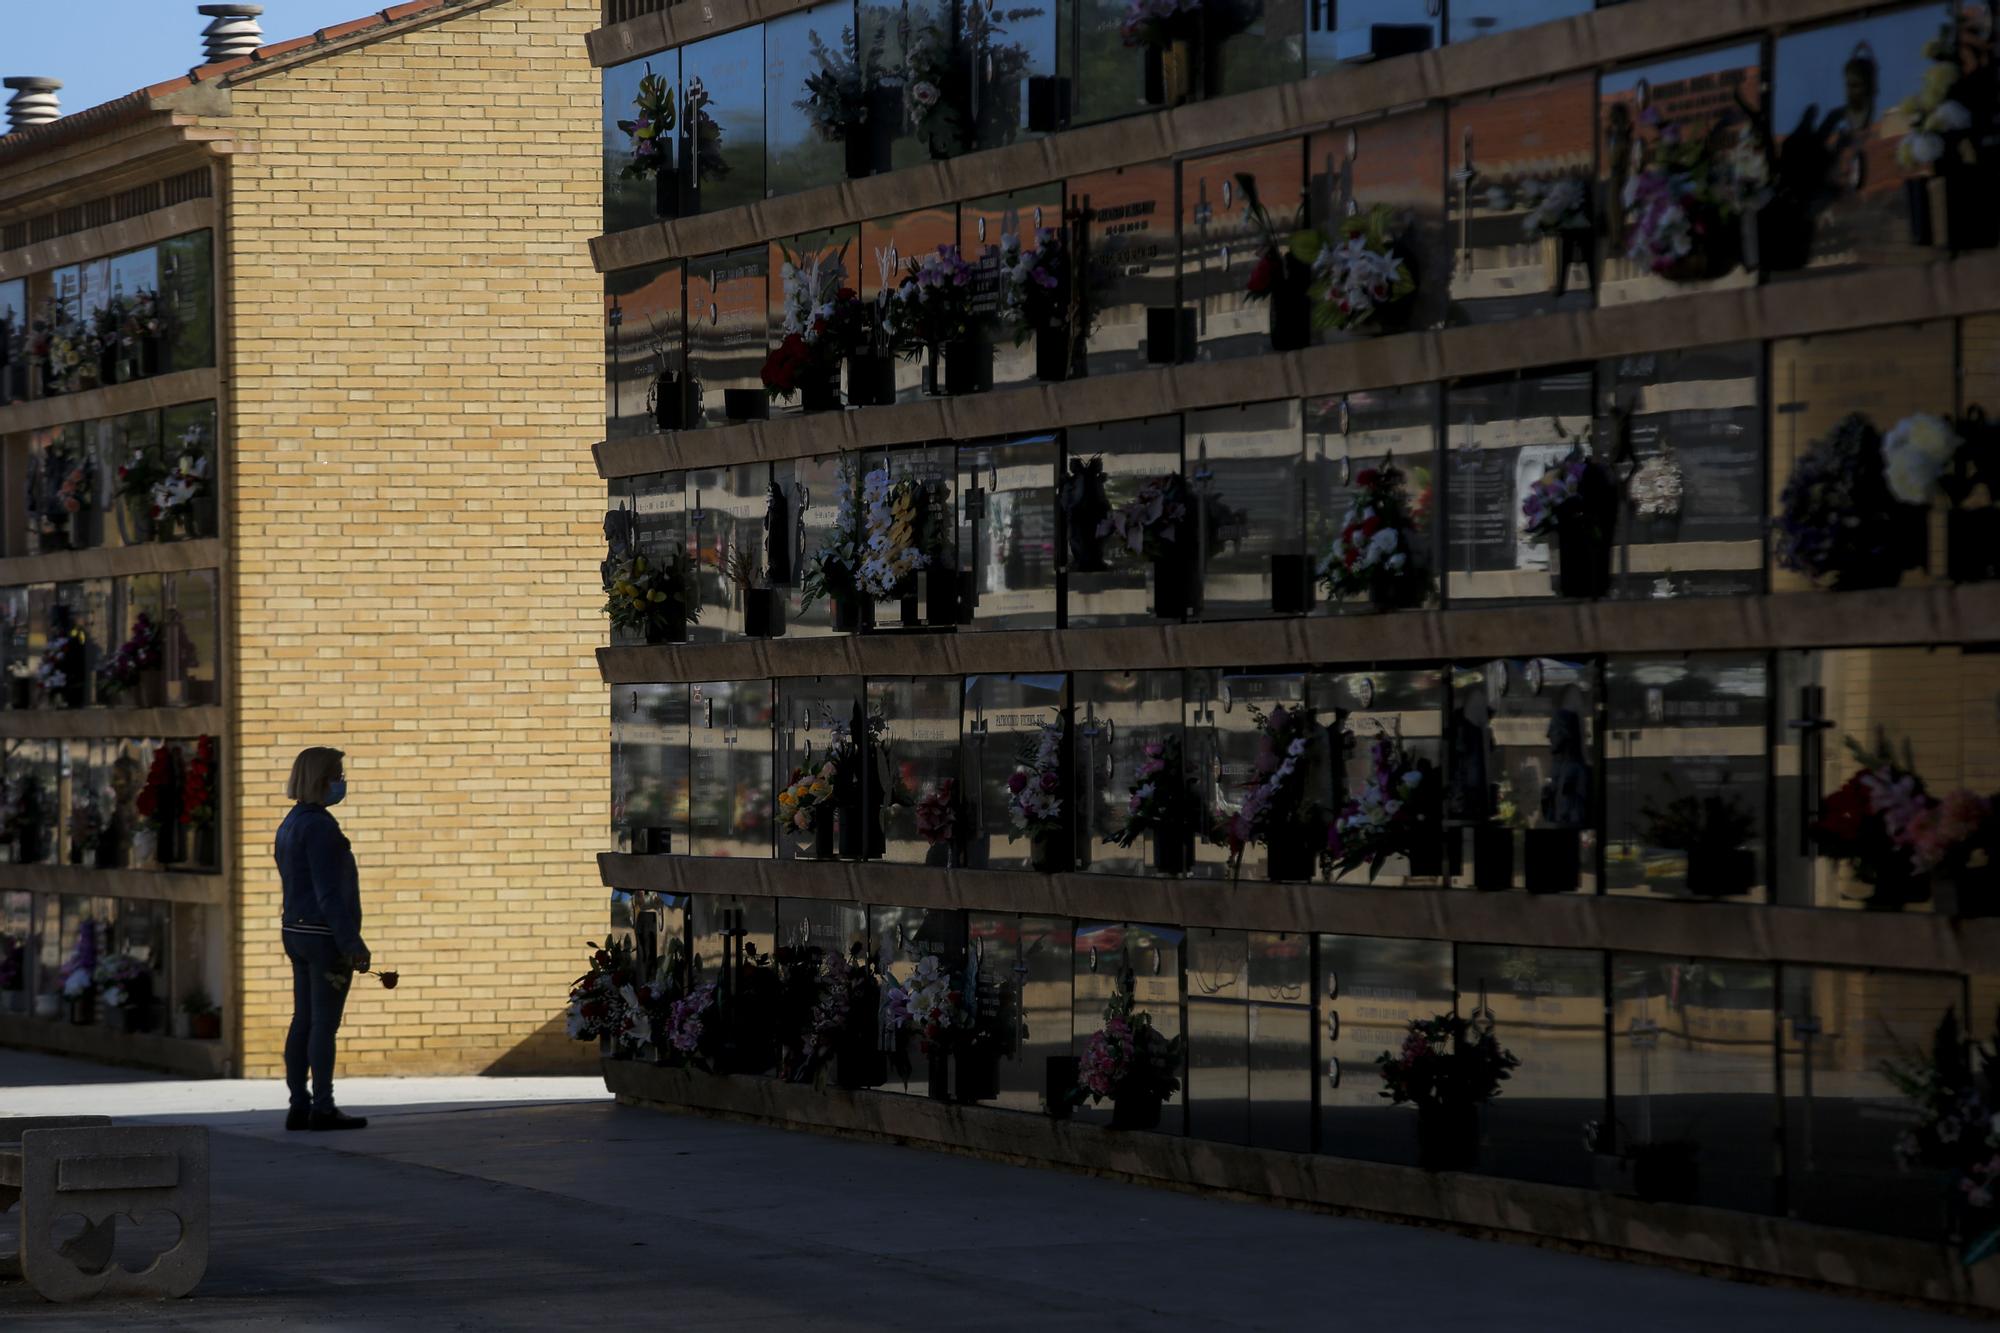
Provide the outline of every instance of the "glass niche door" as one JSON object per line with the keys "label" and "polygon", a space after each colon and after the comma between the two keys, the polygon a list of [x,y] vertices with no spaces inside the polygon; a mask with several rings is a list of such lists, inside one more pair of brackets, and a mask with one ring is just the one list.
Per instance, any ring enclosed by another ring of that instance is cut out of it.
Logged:
{"label": "glass niche door", "polygon": [[[1028,870],[1034,864],[1034,843],[1028,830],[1012,817],[1009,781],[1034,751],[1043,726],[1060,722],[1069,703],[1067,676],[1055,674],[968,676],[964,682],[962,761],[970,832],[966,861],[974,868]],[[1058,818],[1071,830],[1076,826],[1070,774],[1061,774],[1058,781]]]}
{"label": "glass niche door", "polygon": [[689,843],[693,855],[768,858],[773,855],[773,695],[769,680],[699,682],[690,687],[691,707],[689,759],[691,803]]}
{"label": "glass niche door", "polygon": [[878,723],[884,787],[881,812],[885,833],[882,857],[888,861],[945,867],[963,864],[965,842],[970,835],[960,765],[961,685],[958,676],[872,677],[866,681],[866,710]]}
{"label": "glass niche door", "polygon": [[[1182,875],[1189,870],[1197,834],[1183,738],[1181,672],[1177,670],[1079,672],[1073,677],[1080,868],[1105,873]],[[1159,827],[1126,839],[1138,792],[1150,788],[1145,808],[1173,816]]]}
{"label": "glass niche door", "polygon": [[1198,542],[1199,618],[1209,620],[1257,618],[1303,610],[1297,589],[1304,579],[1302,405],[1297,398],[1189,413],[1186,419],[1186,464]]}
{"label": "glass niche door", "polygon": [[962,573],[961,627],[972,630],[1053,629],[1058,623],[1058,570],[1061,554],[1057,485],[1061,449],[1057,433],[987,439],[962,445],[957,452],[958,529],[956,566]]}
{"label": "glass niche door", "polygon": [[1266,729],[1282,710],[1288,717],[1303,708],[1312,719],[1303,732],[1306,744],[1283,791],[1292,817],[1277,826],[1275,838],[1242,849],[1242,873],[1288,880],[1317,878],[1317,853],[1324,845],[1328,823],[1339,806],[1338,732],[1328,680],[1306,672],[1277,670],[1232,672],[1203,668],[1186,672],[1183,698],[1186,749],[1201,829],[1208,834],[1194,846],[1193,874],[1204,879],[1232,876],[1228,831],[1263,776],[1283,762],[1277,743],[1267,738]]}
{"label": "glass niche door", "polygon": [[[1191,600],[1188,572],[1199,570],[1202,543],[1196,537],[1198,517],[1187,513],[1168,542],[1163,504],[1178,491],[1184,511],[1194,501],[1182,473],[1182,420],[1177,414],[1073,428],[1068,433],[1068,469],[1059,498],[1066,551],[1065,625],[1100,627],[1143,624],[1156,618],[1180,620]],[[1154,522],[1160,554],[1153,553],[1154,538],[1132,528],[1131,538],[1123,540],[1114,525],[1143,516],[1150,496],[1163,514]]]}

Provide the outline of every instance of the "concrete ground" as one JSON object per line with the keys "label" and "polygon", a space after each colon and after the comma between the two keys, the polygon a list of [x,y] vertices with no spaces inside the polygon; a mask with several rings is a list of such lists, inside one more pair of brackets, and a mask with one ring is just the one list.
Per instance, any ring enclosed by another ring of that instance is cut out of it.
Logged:
{"label": "concrete ground", "polygon": [[1754,1286],[1403,1227],[1192,1197],[1058,1173],[615,1106],[595,1079],[348,1080],[340,1100],[374,1122],[356,1134],[288,1134],[281,1129],[284,1089],[273,1081],[185,1082],[0,1049],[0,1115],[73,1112],[207,1125],[213,1130],[215,1233],[207,1279],[188,1300],[48,1306],[21,1285],[0,1285],[0,1328],[17,1329],[479,1330],[633,1326],[676,1329],[851,1329],[1398,1328],[1486,1333],[1810,1328],[1816,1333],[1951,1330],[1972,1323],[1817,1293]]}

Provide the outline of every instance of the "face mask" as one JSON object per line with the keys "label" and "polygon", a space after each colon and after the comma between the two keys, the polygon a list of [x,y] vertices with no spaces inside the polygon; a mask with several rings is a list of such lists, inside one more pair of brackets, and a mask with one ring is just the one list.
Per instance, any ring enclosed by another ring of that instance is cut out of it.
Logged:
{"label": "face mask", "polygon": [[347,788],[344,776],[330,784],[325,794],[324,805],[331,806],[339,804],[345,797]]}

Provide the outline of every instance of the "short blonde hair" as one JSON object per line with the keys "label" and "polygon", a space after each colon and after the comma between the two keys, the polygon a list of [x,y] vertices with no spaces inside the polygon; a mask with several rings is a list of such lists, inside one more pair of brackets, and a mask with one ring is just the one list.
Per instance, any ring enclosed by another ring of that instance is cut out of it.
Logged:
{"label": "short blonde hair", "polygon": [[287,796],[299,802],[323,805],[330,786],[343,772],[344,752],[328,747],[314,746],[301,751],[295,759],[286,788]]}

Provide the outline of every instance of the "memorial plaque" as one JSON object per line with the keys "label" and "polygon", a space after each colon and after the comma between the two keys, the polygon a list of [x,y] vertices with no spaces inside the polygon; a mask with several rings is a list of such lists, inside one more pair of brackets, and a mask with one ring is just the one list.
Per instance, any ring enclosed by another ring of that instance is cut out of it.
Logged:
{"label": "memorial plaque", "polygon": [[1062,555],[1056,483],[1061,452],[1057,434],[1049,433],[969,442],[957,450],[957,568],[963,572],[961,587],[967,593],[960,611],[966,628],[973,630],[1053,629],[1058,617],[1057,571]]}
{"label": "memorial plaque", "polygon": [[1453,666],[1445,745],[1445,808],[1448,836],[1458,843],[1456,883],[1489,890],[1520,888],[1539,893],[1596,892],[1601,755],[1597,664],[1587,659],[1528,658]]}
{"label": "memorial plaque", "polygon": [[[1034,675],[965,677],[962,719],[963,772],[969,818],[968,864],[975,868],[1026,870],[1035,867],[1035,848],[1031,831],[1011,815],[1009,781],[1040,737],[1043,724],[1059,724],[1069,703],[1067,678],[1059,673]],[[1070,788],[1057,794],[1055,842],[1080,825],[1076,818],[1073,773],[1058,769],[1058,778]]]}
{"label": "memorial plaque", "polygon": [[762,538],[767,565],[786,572],[772,583],[784,593],[786,632],[790,636],[832,634],[832,607],[824,597],[806,606],[801,586],[814,556],[828,541],[835,528],[842,467],[853,469],[854,504],[859,505],[860,461],[852,455],[831,455],[779,462],[772,469],[775,491],[767,493],[762,519]]}
{"label": "memorial plaque", "polygon": [[708,425],[727,424],[727,391],[739,389],[762,403],[764,391],[760,372],[768,349],[767,283],[770,275],[768,247],[760,246],[689,260],[686,299],[690,373],[701,386],[701,420]]}
{"label": "memorial plaque", "polygon": [[[1076,712],[1074,751],[1082,868],[1102,873],[1179,875],[1191,868],[1191,849],[1197,837],[1193,783],[1184,752],[1180,672],[1176,670],[1079,672],[1072,678]],[[1178,789],[1183,810],[1168,829],[1138,833],[1123,846],[1135,789],[1149,785],[1160,795],[1147,799],[1169,809]],[[1162,776],[1148,778],[1142,771],[1155,762],[1168,764]]]}
{"label": "memorial plaque", "polygon": [[1595,951],[1476,945],[1457,946],[1457,1012],[1498,1041],[1521,1062],[1505,1085],[1505,1094],[1479,1107],[1479,1169],[1486,1174],[1588,1188],[1595,1183],[1590,1155],[1579,1148],[1582,1123],[1602,1116],[1606,1089],[1603,956]]}
{"label": "memorial plaque", "polygon": [[1335,1156],[1408,1165],[1418,1163],[1417,1117],[1410,1106],[1394,1106],[1383,1095],[1377,1057],[1400,1052],[1411,1022],[1451,1011],[1454,1003],[1453,945],[1447,941],[1321,934],[1318,938],[1315,1003],[1318,1028],[1317,1090],[1320,1152]]}
{"label": "memorial plaque", "polygon": [[763,545],[772,474],[769,464],[755,463],[722,468],[692,470],[684,474],[683,500],[687,547],[700,597],[701,617],[687,626],[690,641],[709,642],[745,633],[744,587],[731,573],[731,565],[741,556],[754,564]]}
{"label": "memorial plaque", "polygon": [[1176,209],[1176,168],[1171,162],[1158,162],[1073,178],[1067,183],[1072,205],[1082,220],[1079,264],[1085,276],[1095,323],[1089,342],[1089,366],[1093,375],[1141,369],[1148,365],[1170,363],[1192,353],[1191,338],[1184,343],[1184,319],[1171,313],[1178,308]]}
{"label": "memorial plaque", "polygon": [[611,689],[611,829],[613,850],[621,852],[686,854],[689,850],[689,686],[682,684],[615,685]]}
{"label": "memorial plaque", "polygon": [[[979,266],[982,276],[993,275],[997,283],[998,254],[1004,237],[1016,236],[1023,251],[1033,253],[1038,247],[1038,233],[1044,229],[1058,231],[1064,227],[1063,192],[1060,182],[967,201],[960,205],[958,243],[962,255]],[[993,386],[997,388],[1036,381],[1036,341],[1032,330],[1019,333],[1003,319],[994,328]]]}
{"label": "memorial plaque", "polygon": [[674,262],[606,273],[605,282],[607,397],[607,433],[614,438],[699,425],[700,389],[684,385],[687,355],[684,264]]}
{"label": "memorial plaque", "polygon": [[698,211],[709,212],[754,203],[765,197],[765,27],[758,25],[700,40],[682,48],[681,133],[693,157],[693,171],[698,187]]}
{"label": "memorial plaque", "polygon": [[[910,264],[958,242],[959,229],[956,205],[949,204],[861,223],[860,251],[855,260],[861,279],[859,291],[864,300],[881,304],[903,279]],[[895,367],[897,401],[917,401],[923,397],[922,374],[924,360],[921,354],[908,353],[897,356]]]}
{"label": "memorial plaque", "polygon": [[886,835],[884,857],[888,861],[943,866],[962,864],[970,827],[960,762],[961,686],[957,677],[872,677],[865,683],[869,716],[881,719],[880,746],[884,788],[882,809]]}

